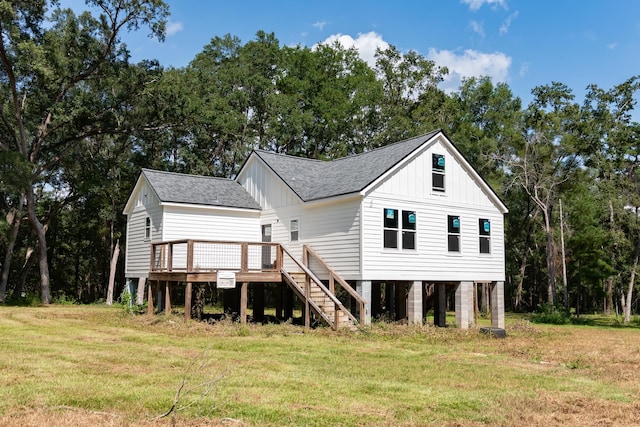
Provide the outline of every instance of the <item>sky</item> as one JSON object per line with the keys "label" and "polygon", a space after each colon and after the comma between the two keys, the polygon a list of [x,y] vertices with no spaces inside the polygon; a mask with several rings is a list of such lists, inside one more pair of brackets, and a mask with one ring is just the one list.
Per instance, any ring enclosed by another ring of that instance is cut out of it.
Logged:
{"label": "sky", "polygon": [[[582,102],[587,86],[593,84],[607,90],[640,73],[640,1],[634,0],[326,0],[319,1],[291,0],[254,1],[245,0],[165,0],[171,8],[165,43],[148,38],[146,30],[124,37],[135,63],[143,59],[157,59],[165,67],[185,67],[214,37],[228,34],[239,37],[242,43],[252,40],[259,30],[273,32],[282,45],[311,47],[317,44],[338,40],[346,47],[355,46],[363,59],[372,64],[375,48],[393,45],[401,52],[415,51],[439,65],[448,67],[450,75],[441,87],[448,91],[457,90],[461,78],[488,75],[495,82],[506,82],[525,107],[531,100],[531,90],[537,86],[560,82],[571,88],[578,102]],[[82,0],[67,0],[71,4],[82,5]]]}

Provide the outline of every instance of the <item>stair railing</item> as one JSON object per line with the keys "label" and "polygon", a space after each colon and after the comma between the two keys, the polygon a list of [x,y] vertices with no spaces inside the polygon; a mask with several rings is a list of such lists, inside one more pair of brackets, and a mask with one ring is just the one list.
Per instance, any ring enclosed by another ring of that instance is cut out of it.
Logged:
{"label": "stair railing", "polygon": [[314,250],[309,246],[305,244],[303,247],[303,263],[310,269],[310,263],[312,259],[319,263],[328,273],[329,277],[329,291],[335,295],[335,283],[338,283],[350,296],[354,298],[359,307],[359,321],[360,325],[365,325],[365,308],[366,302],[331,266]]}
{"label": "stair railing", "polygon": [[[281,270],[283,275],[290,283],[296,287],[298,292],[304,297],[306,310],[305,321],[305,326],[309,328],[309,308],[313,308],[335,331],[339,328],[339,312],[342,311],[353,323],[358,323],[358,321],[349,310],[346,309],[343,304],[316,276],[309,268],[293,256],[285,247],[281,246],[284,255],[288,256],[305,274],[305,285],[303,289],[284,268]],[[311,280],[329,298],[334,305],[334,319],[330,319],[324,312],[310,297],[310,284]]]}

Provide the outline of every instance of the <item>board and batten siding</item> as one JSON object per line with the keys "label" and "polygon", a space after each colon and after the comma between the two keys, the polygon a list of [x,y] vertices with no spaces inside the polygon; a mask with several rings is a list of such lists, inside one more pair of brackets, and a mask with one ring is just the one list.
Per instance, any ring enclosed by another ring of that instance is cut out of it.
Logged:
{"label": "board and batten siding", "polygon": [[277,177],[275,173],[270,169],[256,156],[251,156],[247,164],[243,169],[242,173],[237,180],[245,189],[260,205],[264,211],[301,204],[302,203],[295,193]]}
{"label": "board and batten siding", "polygon": [[[455,154],[436,141],[398,170],[368,192],[362,204],[362,254],[363,280],[484,281],[503,281],[505,277],[504,250],[504,220],[502,212],[480,185],[456,159]],[[398,209],[398,215],[403,210],[416,212],[416,250],[388,249],[383,247],[383,213],[385,208]],[[432,191],[431,172],[431,161],[433,153],[445,155],[445,193]],[[448,227],[447,222],[448,215],[460,216],[460,253],[449,252],[447,246]],[[491,224],[490,254],[481,254],[479,247],[479,219],[489,219]]]}
{"label": "board and batten siding", "polygon": [[[128,215],[127,224],[125,266],[125,276],[131,278],[147,277],[150,265],[150,243],[153,241],[161,241],[163,229],[162,212],[159,199],[145,181],[139,189],[138,193],[135,195],[136,199],[135,206],[132,212]],[[147,217],[151,218],[151,239],[145,238],[145,226]]]}

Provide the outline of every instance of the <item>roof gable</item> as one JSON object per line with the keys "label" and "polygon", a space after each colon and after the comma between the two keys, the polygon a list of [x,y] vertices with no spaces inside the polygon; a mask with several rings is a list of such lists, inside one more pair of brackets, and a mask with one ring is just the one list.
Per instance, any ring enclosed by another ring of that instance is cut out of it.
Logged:
{"label": "roof gable", "polygon": [[172,203],[245,209],[260,210],[260,206],[238,182],[229,179],[159,171],[143,168],[139,179],[146,179],[161,203]]}
{"label": "roof gable", "polygon": [[301,200],[306,202],[360,192],[366,188],[412,153],[426,142],[440,132],[435,131],[430,133],[375,149],[367,152],[330,161],[323,161],[285,155],[259,150],[253,151]]}

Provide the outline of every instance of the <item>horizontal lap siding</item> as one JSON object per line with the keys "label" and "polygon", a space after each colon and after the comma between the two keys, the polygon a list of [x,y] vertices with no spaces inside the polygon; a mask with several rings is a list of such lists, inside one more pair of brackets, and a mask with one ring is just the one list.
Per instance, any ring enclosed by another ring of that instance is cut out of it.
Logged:
{"label": "horizontal lap siding", "polygon": [[[125,273],[126,277],[147,277],[149,271],[150,261],[150,245],[151,241],[160,241],[162,234],[162,212],[157,199],[154,195],[150,194],[145,205],[136,207],[130,215],[128,215],[125,266]],[[151,239],[145,239],[145,226],[147,217],[151,217]]]}
{"label": "horizontal lap siding", "polygon": [[250,212],[226,210],[194,208],[186,208],[169,206],[165,208],[163,241],[187,239],[241,241],[260,241],[259,212]]}
{"label": "horizontal lap siding", "polygon": [[[445,147],[437,143],[422,153],[368,194],[363,203],[363,280],[431,280],[435,281],[486,280],[504,280],[504,240],[503,215],[488,196]],[[383,212],[385,208],[398,209],[399,216],[402,210],[416,211],[416,226],[417,250],[383,249]],[[446,155],[445,190],[444,194],[432,192],[431,187],[431,153]],[[447,249],[447,215],[460,215],[461,227],[461,253],[450,253]],[[480,254],[478,221],[481,217],[491,220],[491,254]]]}

